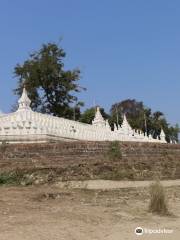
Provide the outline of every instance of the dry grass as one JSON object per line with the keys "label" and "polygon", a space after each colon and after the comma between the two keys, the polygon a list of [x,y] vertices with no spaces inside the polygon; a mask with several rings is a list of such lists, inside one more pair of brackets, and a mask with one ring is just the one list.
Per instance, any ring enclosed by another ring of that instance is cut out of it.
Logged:
{"label": "dry grass", "polygon": [[156,182],[150,185],[150,198],[149,211],[157,214],[164,215],[168,215],[169,213],[167,203],[167,201],[164,188],[160,182],[160,181],[157,180]]}

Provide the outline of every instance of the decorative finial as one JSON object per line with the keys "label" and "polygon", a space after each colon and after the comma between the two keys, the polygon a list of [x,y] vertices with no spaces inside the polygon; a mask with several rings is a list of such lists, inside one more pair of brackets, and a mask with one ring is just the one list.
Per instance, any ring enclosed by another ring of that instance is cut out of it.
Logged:
{"label": "decorative finial", "polygon": [[28,96],[27,93],[26,89],[25,88],[24,86],[23,90],[22,95],[20,99],[18,101],[19,106],[18,111],[21,110],[30,110],[31,108],[30,107],[31,101]]}

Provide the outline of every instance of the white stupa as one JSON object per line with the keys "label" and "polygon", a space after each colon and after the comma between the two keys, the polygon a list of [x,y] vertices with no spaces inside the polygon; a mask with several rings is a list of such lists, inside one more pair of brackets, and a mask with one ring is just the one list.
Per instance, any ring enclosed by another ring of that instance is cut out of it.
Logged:
{"label": "white stupa", "polygon": [[123,121],[122,126],[117,129],[117,131],[111,131],[108,121],[104,119],[100,111],[100,107],[97,107],[94,120],[92,121],[92,125],[53,116],[36,112],[31,109],[31,101],[28,96],[26,89],[24,88],[21,96],[18,102],[19,106],[16,112],[5,114],[0,114],[0,143],[4,142],[13,143],[23,143],[40,142],[57,141],[61,140],[66,141],[75,141],[79,140],[92,141],[137,141],[165,143],[165,136],[162,129],[160,139],[161,140],[145,137],[139,134],[133,135],[134,132],[129,124],[125,115]]}
{"label": "white stupa", "polygon": [[166,136],[163,129],[161,128],[160,136],[160,140],[162,143],[166,143]]}
{"label": "white stupa", "polygon": [[106,126],[106,122],[102,116],[101,111],[100,113],[100,108],[101,107],[97,106],[94,120],[92,121],[92,125],[100,127],[105,127]]}

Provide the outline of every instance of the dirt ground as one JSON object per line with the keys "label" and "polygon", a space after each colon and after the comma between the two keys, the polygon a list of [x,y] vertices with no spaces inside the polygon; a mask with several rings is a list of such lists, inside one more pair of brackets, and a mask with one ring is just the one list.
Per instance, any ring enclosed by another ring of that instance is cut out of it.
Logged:
{"label": "dirt ground", "polygon": [[[140,188],[125,188],[117,190],[93,190],[71,189],[65,189],[61,188],[56,185],[42,185],[40,186],[17,186],[12,187],[4,186],[0,187],[0,240],[123,240],[146,239],[157,239],[155,240],[165,239],[180,240],[180,186],[166,187],[170,211],[173,213],[169,216],[158,216],[147,212],[149,199],[148,188],[138,187]],[[141,236],[136,236],[134,232],[136,227],[140,227],[150,229],[168,229],[173,230],[173,233],[161,234],[144,234]]]}

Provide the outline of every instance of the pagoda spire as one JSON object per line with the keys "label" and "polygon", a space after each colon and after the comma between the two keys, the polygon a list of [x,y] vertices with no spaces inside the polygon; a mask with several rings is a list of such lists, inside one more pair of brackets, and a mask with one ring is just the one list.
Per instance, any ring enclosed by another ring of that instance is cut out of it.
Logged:
{"label": "pagoda spire", "polygon": [[123,127],[131,129],[131,127],[127,119],[126,114],[123,115],[123,120],[121,128],[122,127]]}
{"label": "pagoda spire", "polygon": [[122,129],[124,133],[129,134],[133,134],[133,131],[127,119],[126,114],[124,114],[123,117],[123,121],[121,126],[121,130]]}
{"label": "pagoda spire", "polygon": [[166,136],[164,131],[163,128],[161,128],[160,137],[161,142],[166,143]]}
{"label": "pagoda spire", "polygon": [[100,111],[100,107],[98,106],[97,106],[94,120],[92,122],[93,125],[100,126],[105,126],[106,124],[106,122],[103,117]]}
{"label": "pagoda spire", "polygon": [[22,94],[19,100],[18,99],[19,108],[18,106],[18,111],[23,110],[31,110],[30,103],[31,105],[31,100],[29,98],[26,90],[24,86]]}

